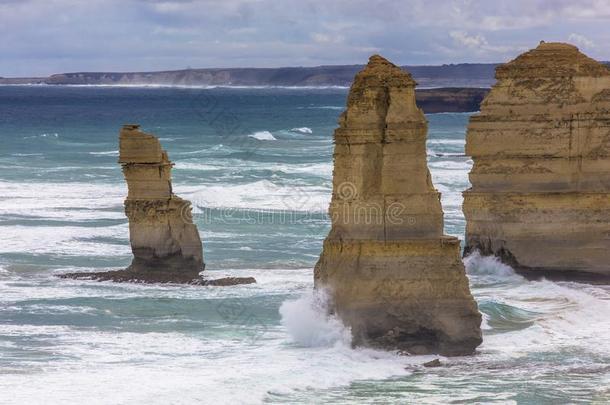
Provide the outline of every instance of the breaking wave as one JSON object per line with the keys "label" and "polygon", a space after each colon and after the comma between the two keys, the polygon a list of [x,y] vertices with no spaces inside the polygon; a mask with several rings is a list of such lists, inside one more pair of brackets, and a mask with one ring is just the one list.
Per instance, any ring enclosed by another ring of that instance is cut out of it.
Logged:
{"label": "breaking wave", "polygon": [[118,150],[115,150],[111,151],[93,152],[89,152],[89,154],[94,155],[102,155],[115,156],[119,156],[119,152]]}
{"label": "breaking wave", "polygon": [[177,193],[192,202],[193,206],[204,208],[223,208],[257,210],[285,210],[289,211],[326,212],[330,201],[330,188],[310,186],[305,189],[299,186],[283,185],[266,180],[258,181],[244,184],[226,185],[211,184],[199,186],[176,186]]}
{"label": "breaking wave", "polygon": [[303,134],[312,134],[313,132],[311,128],[305,127],[300,127],[298,128],[293,128],[289,131]]}
{"label": "breaking wave", "polygon": [[60,134],[56,133],[43,133],[43,134],[27,136],[24,136],[23,139],[44,138],[58,138]]}
{"label": "breaking wave", "polygon": [[271,132],[267,131],[259,131],[252,134],[248,135],[250,137],[259,140],[263,141],[270,140],[276,140],[276,139]]}
{"label": "breaking wave", "polygon": [[351,344],[351,333],[350,329],[344,326],[340,319],[328,313],[329,295],[325,290],[313,290],[306,293],[300,297],[294,300],[285,301],[281,306],[279,310],[282,317],[281,322],[296,343],[306,347],[310,347],[331,346],[336,344],[340,344],[349,347]]}

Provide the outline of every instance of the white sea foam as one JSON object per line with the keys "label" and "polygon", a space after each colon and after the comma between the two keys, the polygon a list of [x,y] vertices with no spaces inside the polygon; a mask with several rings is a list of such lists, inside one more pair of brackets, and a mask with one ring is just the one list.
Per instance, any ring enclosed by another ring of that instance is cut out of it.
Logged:
{"label": "white sea foam", "polygon": [[[38,170],[43,171],[46,173],[67,172],[73,172],[76,170],[82,171],[84,167],[80,166],[59,166],[55,167],[40,169]],[[87,170],[109,170],[118,171],[120,170],[116,165],[108,166],[92,166],[91,165],[87,166]],[[86,175],[93,176],[90,174],[84,174]]]}
{"label": "white sea foam", "polygon": [[217,164],[202,163],[187,161],[177,161],[174,166],[176,169],[189,170],[208,171],[212,171],[223,170],[227,168],[225,165],[220,164],[216,165]]}
{"label": "white sea foam", "polygon": [[333,168],[333,164],[329,162],[329,163],[296,164],[273,164],[266,167],[270,170],[274,170],[289,174],[304,174],[313,175],[330,178],[332,177]]}
{"label": "white sea foam", "polygon": [[[61,280],[51,276],[55,274],[74,272],[101,271],[106,269],[81,267],[67,267],[57,268],[53,272],[37,269],[25,271],[3,269],[12,277],[24,274],[19,285],[13,285],[14,279],[0,277],[0,289],[3,293],[0,302],[16,303],[30,299],[49,300],[91,297],[99,297],[109,299],[122,299],[146,297],[156,299],[208,299],[213,300],[231,298],[248,298],[264,296],[286,296],[286,294],[301,295],[303,291],[312,287],[312,272],[311,268],[303,269],[210,269],[214,262],[208,264],[204,275],[212,279],[226,277],[253,277],[257,280],[256,284],[234,286],[229,289],[212,287],[204,288],[199,286],[158,284],[152,285],[104,282],[94,284],[85,280]],[[124,243],[129,248],[127,238]],[[125,257],[129,261],[130,254]]]}
{"label": "white sea foam", "polygon": [[297,128],[293,128],[289,131],[303,134],[311,134],[313,133],[312,129],[311,129],[307,127],[301,127]]}
{"label": "white sea foam", "polygon": [[[3,226],[3,230],[0,234],[0,254],[13,253],[34,252],[38,254],[48,254],[64,256],[123,256],[131,253],[128,241],[128,229],[127,224],[113,226],[99,227],[60,226],[27,226],[19,225]],[[95,238],[115,239],[115,243],[105,243]]]}
{"label": "white sea foam", "polygon": [[190,200],[195,206],[210,208],[265,209],[320,212],[326,212],[330,199],[330,188],[309,186],[291,185],[280,185],[268,180],[263,180],[250,183],[230,185],[216,185],[216,184],[197,186],[176,185],[176,190],[179,195]]}
{"label": "white sea foam", "polygon": [[427,142],[430,145],[465,145],[466,142],[465,139],[428,139]]}
{"label": "white sea foam", "polygon": [[119,152],[118,150],[115,150],[111,151],[93,152],[89,152],[89,154],[94,155],[104,155],[115,156],[119,156]]}
{"label": "white sea foam", "polygon": [[434,150],[428,149],[427,152],[429,157],[432,156],[438,157],[461,158],[466,158],[466,156],[464,153],[440,152],[435,152]]}
{"label": "white sea foam", "polygon": [[27,136],[24,136],[23,139],[44,138],[58,138],[60,134],[56,133],[43,133],[43,134]]}
{"label": "white sea foam", "polygon": [[248,135],[250,137],[259,140],[263,141],[268,140],[276,140],[276,139],[271,132],[267,131],[259,131],[252,134]]}
{"label": "white sea foam", "polygon": [[[0,182],[0,216],[21,221],[26,220],[64,221],[74,224],[81,222],[90,222],[104,220],[125,220],[122,204],[125,193],[124,186],[119,186],[90,183],[24,183]],[[23,225],[4,225],[0,238],[0,253],[11,253],[20,254],[26,252],[64,256],[122,256],[130,254],[127,231],[127,224],[107,227],[81,226],[48,223],[39,225],[31,225],[27,222]],[[111,243],[107,242],[107,238],[116,239]],[[98,238],[105,238],[103,242]]]}
{"label": "white sea foam", "polygon": [[485,336],[481,350],[488,353],[504,354],[511,357],[524,355],[529,352],[554,351],[572,347],[581,347],[586,342],[586,350],[602,353],[607,353],[610,348],[610,319],[607,315],[610,311],[610,288],[606,286],[591,286],[583,284],[564,282],[554,282],[546,280],[530,281],[514,273],[513,269],[492,257],[483,257],[476,253],[465,259],[465,265],[469,275],[476,287],[473,292],[479,301],[489,301],[501,303],[531,314],[529,320],[534,324],[522,330]]}
{"label": "white sea foam", "polygon": [[430,163],[430,170],[435,187],[441,194],[442,205],[444,211],[446,224],[455,225],[449,229],[446,228],[446,232],[451,235],[459,238],[463,238],[463,228],[465,223],[462,210],[463,197],[462,192],[471,186],[468,180],[468,172],[471,166],[467,161],[461,162],[443,160],[438,162]]}
{"label": "white sea foam", "polygon": [[[134,304],[134,312],[151,300],[173,308],[181,300],[197,299],[197,305],[206,306],[225,297],[236,299],[260,296],[267,304],[269,295],[290,294],[298,298],[289,298],[280,308],[282,325],[267,324],[258,339],[229,323],[219,325],[210,320],[195,331],[196,322],[190,325],[187,332],[171,331],[132,332],[128,325],[112,330],[102,327],[80,327],[28,324],[21,325],[7,324],[2,333],[17,340],[11,351],[34,340],[38,348],[52,348],[54,354],[37,367],[33,363],[26,373],[5,368],[0,384],[0,392],[11,392],[11,402],[44,403],[85,402],[92,403],[191,403],[199,401],[217,403],[258,403],[289,398],[293,402],[314,402],[315,395],[331,390],[341,399],[345,392],[342,388],[363,380],[396,388],[414,382],[392,379],[410,374],[406,369],[430,360],[431,356],[398,356],[393,353],[351,348],[345,327],[327,316],[323,299],[319,302],[312,292],[312,270],[256,270],[226,271],[234,276],[251,275],[257,277],[257,284],[226,289],[185,286],[150,286],[58,280],[48,283],[13,283],[7,286],[10,298],[19,290],[25,299],[61,297],[87,297],[100,300],[122,312]],[[455,394],[466,401],[482,390],[495,390],[489,372],[502,373],[502,366],[514,369],[513,379],[527,368],[514,362],[523,357],[523,363],[533,362],[537,372],[548,373],[545,363],[540,363],[539,353],[557,352],[576,347],[604,355],[608,348],[607,294],[602,290],[599,298],[590,292],[595,286],[580,287],[571,283],[530,282],[521,278],[506,282],[512,273],[507,267],[492,259],[480,258],[467,264],[471,277],[488,276],[504,281],[506,285],[500,288],[474,288],[479,301],[491,298],[515,307],[539,313],[532,326],[511,332],[489,334],[493,328],[484,324],[485,336],[479,355],[467,358],[441,360],[452,368],[440,368],[440,373],[420,368],[421,377],[427,381],[423,395],[440,403],[449,393],[441,391],[443,384],[464,383],[464,379],[481,379],[486,385]],[[98,316],[96,306],[75,303],[53,305],[46,316],[60,316],[63,307],[67,316]],[[146,319],[145,330],[154,322],[187,321],[180,315],[171,320],[161,316]],[[15,301],[5,308],[10,311],[31,309],[32,305]],[[108,307],[102,315],[112,318],[121,316]],[[404,397],[394,398],[405,403],[412,393],[405,389]],[[3,290],[2,303],[7,302],[1,277],[0,286]],[[39,313],[40,305],[34,304],[33,313]],[[213,278],[223,272],[211,271]],[[123,299],[128,297],[135,298],[134,303]]]}
{"label": "white sea foam", "polygon": [[493,280],[496,281],[500,280],[504,282],[520,282],[524,281],[523,277],[517,275],[511,267],[501,262],[497,257],[491,256],[483,256],[477,251],[464,258],[464,264],[469,275],[484,277],[489,277]]}
{"label": "white sea foam", "polygon": [[439,169],[442,170],[446,170],[457,173],[443,173],[444,176],[453,176],[458,175],[460,171],[466,175],[472,166],[467,159],[453,160],[443,159],[445,160],[434,161],[436,162],[429,162],[428,165],[431,170]]}
{"label": "white sea foam", "polygon": [[78,221],[100,219],[112,219],[125,218],[121,208],[126,191],[126,186],[120,183],[115,185],[99,183],[28,183],[0,181],[0,215],[36,218],[63,219],[70,221]]}
{"label": "white sea foam", "polygon": [[[44,363],[44,370],[30,368],[28,373],[5,371],[0,383],[0,392],[11,392],[11,402],[44,403],[85,402],[92,403],[191,403],[201,401],[208,403],[260,403],[280,395],[301,395],[309,390],[349,386],[353,381],[381,379],[409,374],[404,367],[407,360],[392,353],[364,349],[352,350],[339,328],[335,343],[325,335],[309,341],[311,345],[295,344],[292,336],[284,326],[267,325],[258,337],[240,329],[239,325],[217,324],[210,320],[198,330],[193,329],[197,323],[193,323],[187,332],[173,331],[135,333],[124,327],[116,329],[46,325],[7,325],[3,333],[29,345],[28,341],[35,341],[38,347],[52,347],[53,355]],[[312,270],[284,271],[258,269],[243,273],[256,276],[258,284],[227,289],[186,286],[150,286],[58,280],[40,285],[48,298],[69,296],[63,294],[71,290],[74,297],[106,298],[105,303],[109,308],[102,310],[79,303],[52,305],[44,316],[61,316],[62,307],[68,316],[98,316],[115,317],[113,306],[121,312],[128,311],[128,305],[135,305],[134,313],[139,313],[138,307],[156,297],[168,297],[174,306],[176,300],[197,299],[200,306],[214,308],[224,298],[237,299],[257,295],[266,296],[274,290],[283,295],[311,289]],[[284,305],[282,310],[296,325],[299,307],[307,312],[313,302],[304,298]],[[40,308],[14,301],[10,309],[40,313]],[[13,286],[22,290],[30,301],[39,292]],[[324,328],[324,324],[315,323],[316,317],[312,308],[307,315],[311,317],[311,325]],[[157,316],[148,320],[168,323],[169,319]],[[171,320],[184,323],[183,315],[179,315]],[[335,332],[329,324],[326,329],[331,338]],[[137,298],[133,304],[122,299],[127,297]],[[248,326],[252,331],[255,323]]]}
{"label": "white sea foam", "polygon": [[172,153],[172,156],[181,155],[191,155],[206,154],[212,152],[210,151],[218,150],[224,147],[222,144],[219,144],[206,149],[200,149],[189,151],[184,151],[180,152]]}
{"label": "white sea foam", "polygon": [[343,345],[347,347],[351,346],[351,333],[336,316],[328,315],[329,294],[324,290],[310,290],[296,300],[285,301],[280,308],[280,313],[282,316],[282,323],[295,342],[306,347],[333,346],[336,344]]}
{"label": "white sea foam", "polygon": [[219,403],[259,404],[279,395],[301,394],[313,388],[320,389],[347,386],[354,381],[386,378],[397,375],[407,375],[403,360],[391,354],[364,350],[351,350],[346,348],[294,349],[282,347],[281,332],[273,331],[266,345],[245,349],[239,340],[204,339],[179,333],[168,333],[91,332],[87,330],[63,330],[57,328],[46,336],[59,336],[45,340],[53,345],[54,356],[75,360],[56,362],[44,372],[4,374],[0,382],[1,392],[11,392],[12,403],[84,403],[96,404],[119,403],[170,403],[174,404]]}
{"label": "white sea foam", "polygon": [[276,171],[288,174],[303,174],[331,178],[333,167],[332,162],[295,164],[273,163],[259,163],[240,160],[226,159],[222,161],[207,161],[204,163],[197,160],[194,161],[190,159],[185,161],[177,161],[174,168],[178,169],[204,171],[221,171],[230,168],[238,168],[240,172],[251,170],[265,170]]}

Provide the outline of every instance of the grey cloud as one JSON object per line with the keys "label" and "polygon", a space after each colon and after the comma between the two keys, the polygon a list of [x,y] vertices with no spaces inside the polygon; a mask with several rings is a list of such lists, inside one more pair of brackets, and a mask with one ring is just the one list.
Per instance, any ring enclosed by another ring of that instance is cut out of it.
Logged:
{"label": "grey cloud", "polygon": [[461,0],[282,0],[87,0],[0,0],[0,76],[10,76],[84,70],[153,70],[192,67],[272,66],[362,63],[371,52],[379,52],[399,63],[420,64],[508,60],[523,49],[535,46],[539,40],[577,40],[582,44],[597,44],[586,50],[599,59],[610,59],[610,4],[600,0],[515,0],[507,1]]}

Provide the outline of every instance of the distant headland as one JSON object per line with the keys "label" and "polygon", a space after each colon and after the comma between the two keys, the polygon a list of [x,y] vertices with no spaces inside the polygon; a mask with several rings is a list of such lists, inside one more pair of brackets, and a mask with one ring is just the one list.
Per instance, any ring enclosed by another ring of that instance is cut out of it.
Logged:
{"label": "distant headland", "polygon": [[[194,86],[293,87],[297,88],[312,87],[349,87],[356,73],[365,67],[362,65],[336,65],[332,66],[265,68],[219,68],[191,69],[149,72],[82,72],[53,74],[47,77],[0,78],[0,85],[25,85],[29,84],[62,85],[145,86]],[[500,64],[488,63],[462,63],[456,64],[409,66],[401,66],[402,70],[407,70],[418,83],[416,94],[417,105],[426,113],[453,112],[478,112],[481,102],[495,82],[495,69]],[[610,62],[604,63],[610,66]]]}
{"label": "distant headland", "polygon": [[[332,65],[330,66],[263,68],[214,68],[177,70],[146,72],[79,72],[54,74],[48,77],[0,78],[0,84],[43,84],[66,85],[155,85],[178,86],[287,86],[291,87],[324,86],[350,86],[355,74],[362,69],[364,65]],[[473,87],[490,88],[494,82],[494,72],[497,64],[465,63],[431,66],[403,66],[402,68],[409,71],[421,87]]]}
{"label": "distant headland", "polygon": [[[0,85],[25,85],[29,84],[62,85],[146,86],[230,86],[293,87],[297,88],[312,87],[349,87],[356,73],[362,69],[364,65],[338,65],[336,66],[264,68],[228,68],[192,69],[150,72],[84,72],[55,74],[48,77],[0,78]],[[494,82],[494,73],[496,64],[452,64],[436,66],[405,66],[401,68],[410,71],[419,85],[417,92],[417,104],[427,113],[450,112],[469,112],[478,111],[481,102]]]}

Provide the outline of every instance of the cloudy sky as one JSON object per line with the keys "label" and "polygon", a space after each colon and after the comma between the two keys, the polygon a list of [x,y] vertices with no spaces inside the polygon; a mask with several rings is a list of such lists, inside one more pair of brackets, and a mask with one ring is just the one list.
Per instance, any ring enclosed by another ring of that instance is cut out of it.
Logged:
{"label": "cloudy sky", "polygon": [[198,0],[0,0],[0,76],[24,76],[76,71],[136,71],[206,67],[266,67],[364,63],[371,53],[380,53],[399,64],[432,64],[466,62],[495,62],[509,60],[522,51],[533,47],[541,40],[571,42],[596,59],[610,60],[610,0]]}

